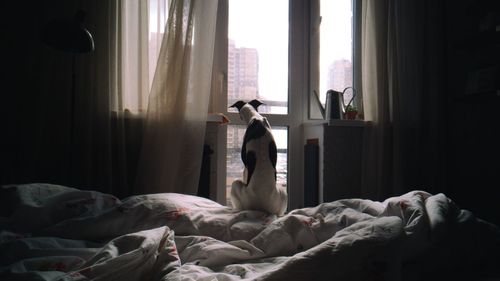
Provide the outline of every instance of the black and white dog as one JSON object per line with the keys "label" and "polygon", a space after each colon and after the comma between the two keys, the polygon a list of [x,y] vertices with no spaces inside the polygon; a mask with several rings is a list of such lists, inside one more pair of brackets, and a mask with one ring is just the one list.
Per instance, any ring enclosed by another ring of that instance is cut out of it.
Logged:
{"label": "black and white dog", "polygon": [[262,210],[280,216],[284,214],[287,208],[287,195],[286,188],[277,186],[276,179],[277,147],[268,120],[257,112],[257,108],[263,103],[257,100],[253,100],[247,103],[242,101],[237,102],[230,107],[236,107],[239,111],[240,116],[247,124],[241,151],[241,157],[245,167],[243,174],[243,180],[235,180],[232,184],[231,195],[231,199],[234,209],[239,210],[245,209]]}

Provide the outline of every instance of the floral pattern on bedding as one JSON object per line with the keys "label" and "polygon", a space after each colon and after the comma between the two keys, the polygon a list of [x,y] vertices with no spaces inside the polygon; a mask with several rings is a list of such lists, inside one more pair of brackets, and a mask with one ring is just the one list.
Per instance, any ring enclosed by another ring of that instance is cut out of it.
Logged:
{"label": "floral pattern on bedding", "polygon": [[[469,212],[460,209],[443,194],[432,195],[423,191],[415,191],[380,202],[358,199],[345,199],[321,204],[315,207],[294,210],[280,218],[258,211],[245,211],[237,212],[210,200],[194,196],[170,193],[133,196],[120,200],[111,195],[48,184],[5,185],[0,192],[10,196],[0,198],[1,203],[10,200],[14,204],[3,216],[0,232],[0,280],[149,280],[310,280],[312,271],[316,280],[400,280],[407,261],[417,261],[427,268],[437,268],[443,264],[442,254],[447,251],[435,251],[435,247],[461,247],[462,251],[452,258],[460,265],[460,259],[473,253],[487,261],[493,254],[499,261],[500,236],[498,228],[476,218]],[[490,248],[480,246],[487,242]]]}

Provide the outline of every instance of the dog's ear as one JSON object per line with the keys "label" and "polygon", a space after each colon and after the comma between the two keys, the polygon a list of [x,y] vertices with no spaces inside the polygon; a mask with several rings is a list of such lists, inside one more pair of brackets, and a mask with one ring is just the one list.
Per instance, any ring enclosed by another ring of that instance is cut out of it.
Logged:
{"label": "dog's ear", "polygon": [[239,110],[237,111],[240,111],[242,107],[246,104],[245,102],[240,100],[241,101],[238,101],[232,105],[231,104],[230,109],[231,107],[235,107]]}
{"label": "dog's ear", "polygon": [[258,107],[263,104],[265,104],[259,100],[255,99],[249,102],[249,104],[253,106],[251,107],[254,107],[255,110],[258,111]]}

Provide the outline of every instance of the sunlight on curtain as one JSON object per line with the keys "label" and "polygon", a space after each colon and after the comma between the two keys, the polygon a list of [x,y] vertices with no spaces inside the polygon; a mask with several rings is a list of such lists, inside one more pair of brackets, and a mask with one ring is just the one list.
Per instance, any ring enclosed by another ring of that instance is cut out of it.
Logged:
{"label": "sunlight on curtain", "polygon": [[162,44],[149,98],[146,123],[136,186],[138,193],[177,192],[181,193],[196,194],[201,166],[201,159],[211,85],[217,6],[217,0],[175,0],[170,3],[168,21]]}
{"label": "sunlight on curtain", "polygon": [[394,49],[390,48],[393,44],[393,26],[388,24],[392,21],[389,11],[389,0],[374,1],[364,0],[362,4],[362,43],[361,41],[363,103],[365,119],[372,121],[372,125],[365,129],[363,144],[362,188],[361,195],[366,198],[375,199],[385,198],[394,192],[391,180],[392,172],[392,142],[391,98],[394,88],[389,84],[393,81],[392,62]]}
{"label": "sunlight on curtain", "polygon": [[151,0],[131,1],[120,1],[119,14],[120,27],[118,31],[118,49],[120,61],[118,65],[121,73],[120,82],[120,91],[117,91],[112,100],[112,108],[119,112],[126,110],[132,113],[145,113],[147,108],[147,101],[153,78],[163,36],[168,13],[168,0]]}

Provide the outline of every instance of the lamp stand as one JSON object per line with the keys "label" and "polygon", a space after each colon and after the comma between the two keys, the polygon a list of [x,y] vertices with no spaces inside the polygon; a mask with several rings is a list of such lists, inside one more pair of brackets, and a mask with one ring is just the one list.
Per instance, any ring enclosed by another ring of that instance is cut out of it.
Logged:
{"label": "lamp stand", "polygon": [[70,107],[70,134],[69,149],[70,147],[69,156],[69,174],[68,172],[69,177],[68,182],[74,186],[73,180],[75,175],[74,171],[75,155],[75,148],[74,144],[75,136],[75,120],[76,86],[76,54],[74,53],[72,54],[71,77],[71,84]]}

